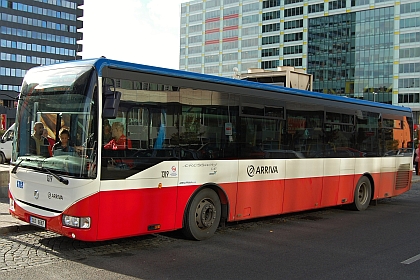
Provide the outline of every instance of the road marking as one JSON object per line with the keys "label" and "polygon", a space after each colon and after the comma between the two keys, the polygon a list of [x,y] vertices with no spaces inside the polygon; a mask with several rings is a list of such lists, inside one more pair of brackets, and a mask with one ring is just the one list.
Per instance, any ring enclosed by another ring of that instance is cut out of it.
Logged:
{"label": "road marking", "polygon": [[407,265],[412,263],[418,260],[420,260],[420,254],[418,255],[417,255],[402,262],[400,263],[404,264],[408,264]]}

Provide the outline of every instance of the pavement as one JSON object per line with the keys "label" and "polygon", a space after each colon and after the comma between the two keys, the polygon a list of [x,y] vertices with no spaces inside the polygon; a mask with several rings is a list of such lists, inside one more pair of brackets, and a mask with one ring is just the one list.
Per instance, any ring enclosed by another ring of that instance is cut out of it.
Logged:
{"label": "pavement", "polygon": [[[11,216],[9,212],[9,198],[4,197],[0,197],[0,235],[6,234],[6,233],[23,231],[30,230],[41,229],[38,227],[32,226],[25,222],[17,219]],[[415,175],[413,174],[412,182],[420,182],[420,175]]]}
{"label": "pavement", "polygon": [[17,219],[11,216],[9,212],[9,198],[0,198],[0,235],[12,232],[24,231],[27,230],[40,229],[36,227],[31,225],[27,223]]}

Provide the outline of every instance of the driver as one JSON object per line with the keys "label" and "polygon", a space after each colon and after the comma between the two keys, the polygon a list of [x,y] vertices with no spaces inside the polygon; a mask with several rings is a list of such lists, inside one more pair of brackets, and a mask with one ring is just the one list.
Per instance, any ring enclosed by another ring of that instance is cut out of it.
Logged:
{"label": "driver", "polygon": [[72,147],[69,141],[70,137],[70,134],[68,130],[66,129],[62,129],[59,134],[60,141],[55,144],[54,145],[53,147],[54,155],[65,153],[71,153],[75,152],[75,151],[74,147]]}

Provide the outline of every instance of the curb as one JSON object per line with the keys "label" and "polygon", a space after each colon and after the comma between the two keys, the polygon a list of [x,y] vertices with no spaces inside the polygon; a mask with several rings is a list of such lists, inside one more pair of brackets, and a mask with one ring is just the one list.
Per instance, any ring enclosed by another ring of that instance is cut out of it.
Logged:
{"label": "curb", "polygon": [[34,230],[41,230],[40,228],[30,225],[14,225],[12,226],[8,226],[0,228],[0,234],[4,234],[16,232],[20,232]]}

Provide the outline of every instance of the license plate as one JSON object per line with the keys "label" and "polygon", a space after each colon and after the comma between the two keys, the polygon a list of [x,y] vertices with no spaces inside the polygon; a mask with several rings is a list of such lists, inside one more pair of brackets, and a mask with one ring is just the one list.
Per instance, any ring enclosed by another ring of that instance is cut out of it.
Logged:
{"label": "license plate", "polygon": [[30,216],[30,224],[33,225],[44,228],[46,228],[46,221],[42,219],[36,217]]}

